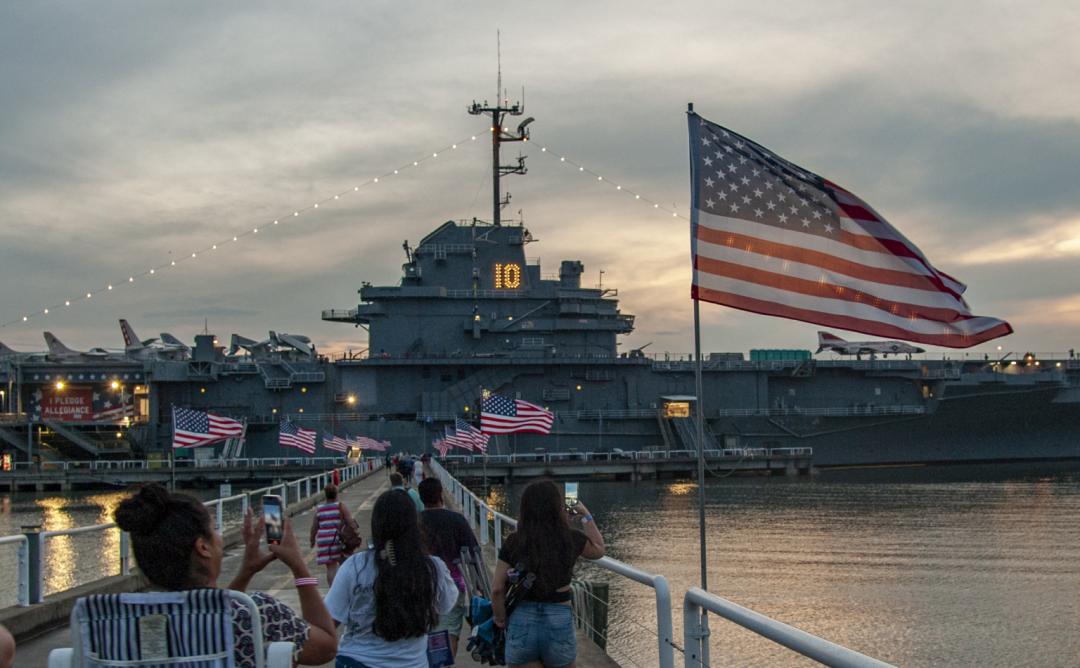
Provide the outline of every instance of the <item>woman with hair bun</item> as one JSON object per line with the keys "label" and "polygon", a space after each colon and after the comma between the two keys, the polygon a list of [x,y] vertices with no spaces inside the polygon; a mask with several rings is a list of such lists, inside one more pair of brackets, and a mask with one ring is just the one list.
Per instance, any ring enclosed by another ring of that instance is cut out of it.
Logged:
{"label": "woman with hair bun", "polygon": [[[159,484],[148,484],[120,503],[114,513],[116,524],[130,535],[133,552],[140,570],[155,588],[170,591],[216,588],[223,558],[223,543],[205,506],[192,496],[171,493]],[[240,571],[228,587],[243,593],[253,576],[276,558],[288,566],[294,575],[301,605],[302,618],[286,605],[266,594],[255,592],[250,595],[260,610],[264,642],[289,641],[295,644],[294,661],[301,664],[321,664],[331,660],[336,651],[337,643],[334,626],[310,575],[288,520],[284,524],[282,543],[269,546],[270,553],[263,552],[260,542],[265,530],[263,519],[254,522],[250,509],[243,522],[244,553]],[[251,620],[245,608],[237,607],[234,614],[235,655],[236,665],[245,668],[255,665]]]}
{"label": "woman with hair bun", "polygon": [[428,668],[426,634],[436,625],[439,615],[448,614],[458,599],[458,589],[442,559],[428,555],[423,547],[417,513],[412,499],[403,490],[389,490],[378,498],[372,511],[371,530],[374,548],[352,555],[342,565],[326,597],[326,605],[336,623],[347,625],[339,644],[336,668]]}

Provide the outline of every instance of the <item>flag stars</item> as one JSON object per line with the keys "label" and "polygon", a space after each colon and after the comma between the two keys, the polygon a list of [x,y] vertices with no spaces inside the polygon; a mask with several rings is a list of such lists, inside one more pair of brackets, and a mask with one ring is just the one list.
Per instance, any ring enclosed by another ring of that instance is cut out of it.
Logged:
{"label": "flag stars", "polygon": [[737,171],[737,167],[733,164],[728,166],[728,171],[733,174]]}
{"label": "flag stars", "polygon": [[732,213],[738,212],[740,208],[738,204],[736,203],[732,203],[729,207]]}
{"label": "flag stars", "polygon": [[727,193],[721,190],[716,193],[716,194],[719,199],[725,201],[727,200]]}
{"label": "flag stars", "polygon": [[780,222],[786,224],[788,216],[785,214],[781,213],[778,218]]}
{"label": "flag stars", "polygon": [[726,179],[726,176],[725,171],[721,170],[716,172],[716,177],[721,180]]}
{"label": "flag stars", "polygon": [[740,156],[739,160],[739,164],[742,165],[744,164],[749,160],[745,157]]}
{"label": "flag stars", "polygon": [[766,206],[770,211],[775,209],[776,207],[776,203],[770,200],[766,204]]}
{"label": "flag stars", "polygon": [[760,198],[764,195],[763,191],[759,189],[761,188],[756,188],[753,192],[755,196],[755,197]]}
{"label": "flag stars", "polygon": [[811,224],[809,220],[808,219],[804,217],[801,221],[802,223],[802,227],[805,228],[809,228]]}
{"label": "flag stars", "polygon": [[793,205],[794,206],[789,207],[789,212],[790,210],[791,214],[796,215],[798,214],[798,207]]}
{"label": "flag stars", "polygon": [[715,182],[712,179],[707,177],[705,180],[705,186],[712,188]]}
{"label": "flag stars", "polygon": [[751,181],[748,177],[743,176],[740,180],[743,185],[749,185]]}
{"label": "flag stars", "polygon": [[729,185],[729,189],[733,192],[737,192],[739,187],[738,184],[733,183]]}
{"label": "flag stars", "polygon": [[826,233],[831,234],[832,234],[834,228],[831,224],[827,223],[825,223],[824,228]]}
{"label": "flag stars", "polygon": [[765,186],[767,190],[772,190],[774,187],[774,183],[771,181],[765,181]]}
{"label": "flag stars", "polygon": [[744,204],[749,205],[751,201],[751,197],[743,195],[745,196],[740,197]]}
{"label": "flag stars", "polygon": [[764,216],[764,212],[761,208],[756,208],[754,211],[756,217],[760,218]]}
{"label": "flag stars", "polygon": [[813,216],[815,220],[820,220],[822,216],[821,212],[817,210],[816,210],[812,212],[812,216]]}
{"label": "flag stars", "polygon": [[701,141],[703,146],[708,146],[712,143],[711,142],[707,137],[702,137]]}
{"label": "flag stars", "polygon": [[706,199],[706,203],[707,207],[711,208],[715,208],[715,204],[714,200],[710,199]]}
{"label": "flag stars", "polygon": [[786,200],[786,196],[783,192],[779,192],[777,195],[777,199],[782,202]]}
{"label": "flag stars", "polygon": [[712,158],[706,157],[705,157],[703,161],[706,167],[707,166],[711,166],[713,162]]}

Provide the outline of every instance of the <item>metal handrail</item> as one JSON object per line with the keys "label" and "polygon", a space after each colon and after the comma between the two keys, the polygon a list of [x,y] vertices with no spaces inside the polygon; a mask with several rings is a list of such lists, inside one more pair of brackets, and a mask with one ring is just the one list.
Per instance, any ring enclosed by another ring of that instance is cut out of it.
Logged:
{"label": "metal handrail", "polygon": [[[661,575],[649,573],[609,557],[604,557],[589,563],[654,589],[656,602],[658,647],[658,665],[662,668],[674,668],[674,648],[670,590],[666,578]],[[452,476],[433,458],[430,465],[463,511],[471,527],[478,532],[479,544],[486,545],[489,541],[489,516],[494,519],[493,535],[496,551],[502,546],[502,528],[504,524],[515,529],[518,523],[514,518],[494,510]]]}
{"label": "metal handrail", "polygon": [[887,668],[891,665],[829,641],[773,619],[693,586],[685,593],[683,606],[684,626],[684,655],[686,668],[706,668],[709,664],[708,638],[710,634],[704,611],[708,611],[737,624],[761,636],[825,665],[843,668]]}
{"label": "metal handrail", "polygon": [[[0,544],[19,543],[18,605],[23,606],[42,602],[44,572],[41,566],[46,549],[46,540],[58,536],[69,536],[118,528],[114,522],[81,527],[35,532],[14,536],[0,537]],[[289,502],[289,489],[295,487],[295,503],[319,494],[330,480],[330,473],[324,472],[318,474],[204,502],[204,506],[215,509],[215,527],[220,533],[225,530],[223,507],[225,503],[241,500],[243,515],[249,509],[252,497],[259,496],[278,491],[282,497],[287,509]],[[377,470],[383,466],[382,458],[371,458],[340,468],[342,481],[347,481],[363,473]],[[130,538],[127,532],[120,531],[120,571],[123,576],[130,573]],[[30,564],[29,543],[31,539],[37,541],[37,564]],[[31,600],[30,591],[36,592],[35,600]]]}

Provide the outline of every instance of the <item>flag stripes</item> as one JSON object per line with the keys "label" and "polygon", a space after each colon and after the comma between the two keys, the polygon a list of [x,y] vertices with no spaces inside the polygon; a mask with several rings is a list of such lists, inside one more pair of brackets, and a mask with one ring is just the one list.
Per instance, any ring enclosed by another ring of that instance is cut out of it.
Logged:
{"label": "flag stripes", "polygon": [[920,250],[853,193],[776,155],[756,143],[691,113],[689,117],[693,198],[691,239],[693,263],[692,298],[750,311],[888,337],[950,347],[968,347],[1012,332],[1011,326],[1002,320],[973,315],[962,297],[965,285],[933,267]]}

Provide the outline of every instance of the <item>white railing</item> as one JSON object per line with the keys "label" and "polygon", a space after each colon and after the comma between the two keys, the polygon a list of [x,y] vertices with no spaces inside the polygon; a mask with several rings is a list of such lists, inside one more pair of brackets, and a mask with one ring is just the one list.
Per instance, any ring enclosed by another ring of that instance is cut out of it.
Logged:
{"label": "white railing", "polygon": [[[528,453],[505,455],[448,455],[439,459],[447,464],[498,465],[521,463],[549,463],[587,461],[591,462],[602,461],[614,462],[627,460],[640,461],[671,460],[687,460],[696,459],[697,453],[692,450],[669,450],[623,451],[614,452],[574,452]],[[779,459],[812,457],[814,450],[810,447],[780,447],[776,448],[742,448],[706,449],[705,458],[712,461],[735,460],[758,458],[772,458]]]}
{"label": "white railing", "polygon": [[683,648],[686,668],[705,668],[709,667],[709,631],[705,615],[707,611],[733,622],[761,636],[825,665],[842,668],[887,668],[891,665],[780,622],[693,586],[685,593],[683,606],[684,642]]}
{"label": "white railing", "polygon": [[[18,544],[18,605],[23,606],[42,602],[44,595],[44,558],[48,547],[47,540],[59,536],[69,536],[117,529],[115,522],[60,530],[34,531],[19,535],[0,537],[0,544]],[[232,527],[226,522],[225,505],[240,502],[239,524],[248,508],[252,507],[252,499],[276,492],[281,496],[287,509],[290,502],[297,503],[319,495],[332,478],[331,471],[204,502],[205,506],[213,511],[216,531],[224,533]],[[345,482],[361,475],[381,469],[383,465],[382,459],[375,458],[338,468],[341,481]],[[120,532],[119,557],[120,575],[130,574],[130,541],[127,532]]]}
{"label": "white railing", "polygon": [[[618,575],[650,587],[654,590],[656,603],[658,650],[657,659],[659,668],[674,668],[674,652],[671,599],[668,583],[664,576],[650,573],[608,557],[590,562]],[[450,493],[477,534],[480,544],[486,545],[490,542],[489,527],[494,519],[492,534],[496,550],[501,549],[504,525],[512,529],[516,527],[516,520],[491,508],[452,476],[437,461],[431,460],[430,465],[440,478],[446,490]]]}

